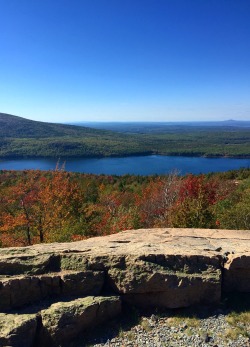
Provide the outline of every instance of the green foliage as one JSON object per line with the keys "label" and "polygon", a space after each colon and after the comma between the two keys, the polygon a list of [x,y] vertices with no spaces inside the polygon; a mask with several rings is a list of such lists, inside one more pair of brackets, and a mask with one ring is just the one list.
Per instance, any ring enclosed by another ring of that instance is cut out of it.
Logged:
{"label": "green foliage", "polygon": [[166,155],[195,156],[206,156],[215,157],[219,156],[240,157],[249,157],[249,147],[250,131],[248,128],[220,126],[220,128],[203,126],[192,127],[182,126],[169,126],[164,132],[140,133],[136,134],[130,133],[121,133],[78,126],[38,122],[18,117],[0,113],[0,158],[38,158],[44,157],[48,158],[91,157],[103,157],[157,154]]}
{"label": "green foliage", "polygon": [[243,229],[250,230],[250,184],[249,187],[243,190],[237,189],[239,190],[235,192],[227,199],[218,203],[217,208],[217,213],[218,219],[220,223],[220,227],[226,229]]}

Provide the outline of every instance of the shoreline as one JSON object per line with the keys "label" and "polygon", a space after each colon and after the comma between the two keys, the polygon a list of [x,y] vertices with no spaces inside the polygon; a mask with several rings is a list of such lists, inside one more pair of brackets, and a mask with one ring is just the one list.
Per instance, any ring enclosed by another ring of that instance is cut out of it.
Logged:
{"label": "shoreline", "polygon": [[224,159],[222,158],[229,159],[250,159],[250,155],[227,155],[220,154],[216,155],[208,154],[210,155],[203,154],[199,155],[180,153],[182,154],[167,154],[157,153],[151,152],[153,153],[144,153],[146,154],[141,153],[120,155],[110,155],[106,156],[102,155],[96,156],[98,155],[88,156],[57,156],[59,157],[51,156],[8,156],[0,157],[0,161],[11,160],[39,160],[43,159],[48,160],[66,160],[95,159],[115,158],[144,157],[156,156],[167,157],[176,157],[193,158]]}

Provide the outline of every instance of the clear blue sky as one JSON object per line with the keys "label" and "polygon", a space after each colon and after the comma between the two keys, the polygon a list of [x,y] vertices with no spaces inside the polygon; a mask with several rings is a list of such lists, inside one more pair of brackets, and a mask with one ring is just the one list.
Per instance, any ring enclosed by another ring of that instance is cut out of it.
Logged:
{"label": "clear blue sky", "polygon": [[229,119],[250,120],[250,0],[0,0],[0,111],[17,115],[36,120],[60,122],[73,121],[171,121],[194,120],[222,120]]}

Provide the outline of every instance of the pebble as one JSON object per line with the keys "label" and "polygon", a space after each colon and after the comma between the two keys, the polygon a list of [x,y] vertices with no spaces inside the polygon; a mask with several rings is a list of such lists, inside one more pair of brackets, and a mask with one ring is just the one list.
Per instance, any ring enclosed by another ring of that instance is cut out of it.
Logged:
{"label": "pebble", "polygon": [[[234,340],[228,339],[225,335],[227,330],[232,328],[226,320],[227,313],[225,313],[221,310],[213,315],[202,319],[200,318],[198,323],[193,326],[190,322],[185,322],[185,318],[177,324],[171,325],[171,317],[162,317],[154,315],[150,317],[142,316],[140,322],[145,322],[132,327],[130,330],[124,331],[113,338],[107,337],[105,342],[96,339],[91,341],[87,346],[96,347],[250,347],[250,341],[249,337],[240,335]],[[249,335],[250,333],[250,326],[249,328]]]}

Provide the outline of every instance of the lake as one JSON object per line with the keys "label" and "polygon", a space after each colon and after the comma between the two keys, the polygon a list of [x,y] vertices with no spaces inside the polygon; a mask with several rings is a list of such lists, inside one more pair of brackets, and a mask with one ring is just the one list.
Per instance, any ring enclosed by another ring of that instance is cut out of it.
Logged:
{"label": "lake", "polygon": [[[75,172],[99,174],[119,175],[130,174],[141,175],[166,174],[176,170],[181,174],[191,173],[195,174],[233,170],[238,169],[243,167],[248,168],[250,167],[250,159],[215,158],[191,157],[169,156],[151,155],[149,156],[121,157],[122,158],[101,158],[79,159],[67,159],[65,163],[65,170]],[[21,170],[28,169],[51,170],[55,169],[57,160],[45,159],[22,159],[18,160],[0,160],[0,170]]]}

